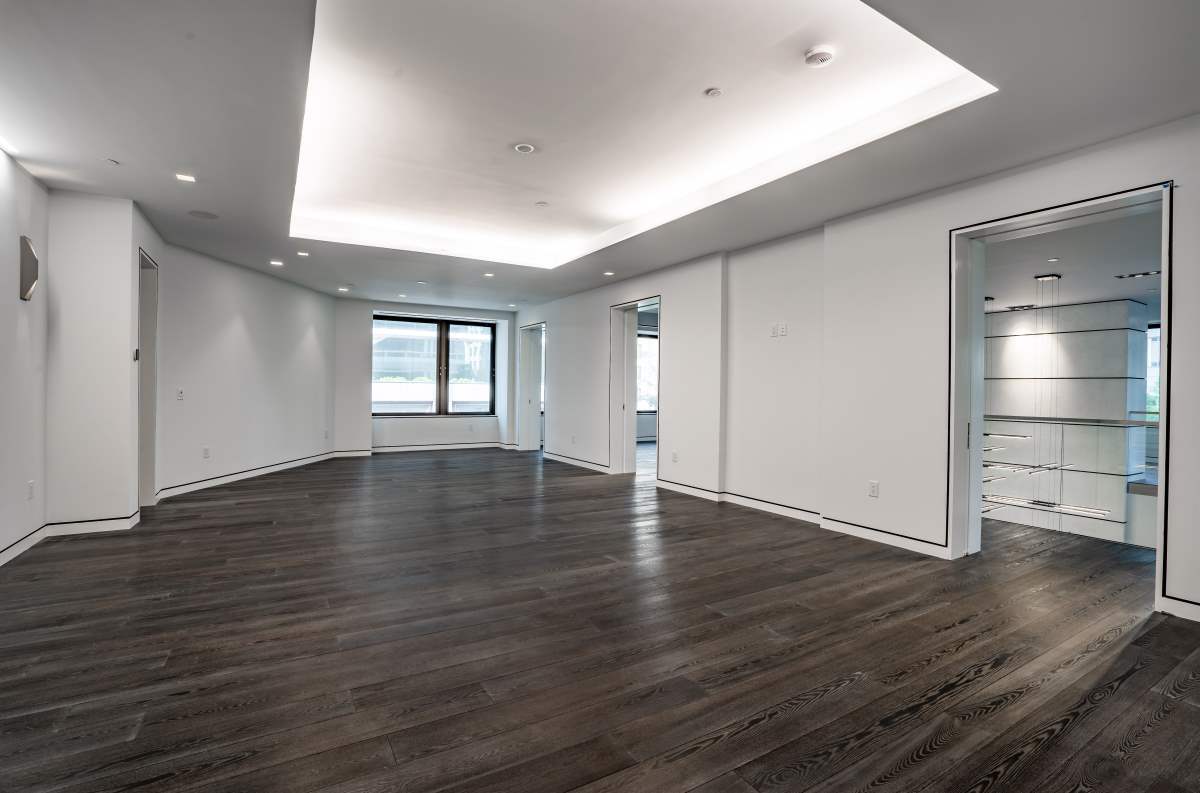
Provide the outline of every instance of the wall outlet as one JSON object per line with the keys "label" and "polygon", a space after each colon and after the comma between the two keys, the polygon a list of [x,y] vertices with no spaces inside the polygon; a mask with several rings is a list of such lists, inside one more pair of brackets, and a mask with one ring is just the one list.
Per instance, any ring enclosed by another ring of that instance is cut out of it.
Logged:
{"label": "wall outlet", "polygon": [[879,498],[879,481],[875,480],[870,480],[868,483],[868,496],[872,498]]}
{"label": "wall outlet", "polygon": [[210,459],[211,455],[211,451],[210,447],[202,447],[202,455],[203,459]]}
{"label": "wall outlet", "polygon": [[776,324],[772,324],[770,327],[770,337],[774,338],[779,336],[779,326]]}
{"label": "wall outlet", "polygon": [[178,388],[176,394],[176,399],[181,401],[184,400],[184,388]]}
{"label": "wall outlet", "polygon": [[671,454],[673,464],[679,462],[679,455],[677,451],[673,450]]}
{"label": "wall outlet", "polygon": [[788,336],[788,326],[786,322],[779,323],[779,336]]}
{"label": "wall outlet", "polygon": [[28,480],[27,485],[26,500],[32,501],[35,496],[35,480]]}

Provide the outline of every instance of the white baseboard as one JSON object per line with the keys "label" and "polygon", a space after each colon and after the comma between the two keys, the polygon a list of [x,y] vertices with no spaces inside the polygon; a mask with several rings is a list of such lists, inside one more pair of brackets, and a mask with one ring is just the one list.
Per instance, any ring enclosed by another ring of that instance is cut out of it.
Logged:
{"label": "white baseboard", "polygon": [[1200,606],[1173,598],[1162,596],[1160,592],[1155,599],[1155,610],[1193,621],[1200,621]]}
{"label": "white baseboard", "polygon": [[657,487],[721,503],[729,503],[794,519],[817,525],[825,529],[874,541],[939,558],[951,559],[950,549],[905,537],[824,518],[820,513],[721,491],[714,491],[658,479],[656,483]]}
{"label": "white baseboard", "polygon": [[334,452],[327,452],[307,457],[225,475],[222,475],[195,482],[166,487],[158,491],[157,498],[161,500],[171,497],[203,489],[302,466],[334,458]]}
{"label": "white baseboard", "polygon": [[716,502],[721,500],[719,493],[700,488],[662,480],[658,478],[655,485],[660,488]]}
{"label": "white baseboard", "polygon": [[820,524],[824,528],[857,537],[878,542],[938,558],[950,560],[952,556],[949,548],[878,530],[866,528],[823,517]]}
{"label": "white baseboard", "polygon": [[7,563],[38,543],[42,539],[45,537],[45,527],[43,526],[30,533],[0,553],[0,565]]}
{"label": "white baseboard", "polygon": [[610,467],[606,465],[602,465],[588,461],[563,455],[555,454],[543,450],[543,456],[548,459],[603,473],[610,473]]}
{"label": "white baseboard", "polygon": [[333,458],[367,457],[369,457],[373,454],[372,450],[358,450],[354,451],[338,451],[333,453]]}
{"label": "white baseboard", "polygon": [[12,546],[0,553],[0,565],[5,564],[36,545],[40,541],[48,537],[75,535],[102,532],[121,531],[131,529],[140,522],[140,511],[127,518],[75,521],[45,524]]}
{"label": "white baseboard", "polygon": [[129,530],[140,522],[140,511],[127,518],[122,518],[54,523],[50,523],[43,527],[44,536],[63,536],[90,533]]}
{"label": "white baseboard", "polygon": [[372,452],[376,454],[385,453],[427,451],[473,449],[490,448],[499,448],[500,444],[496,442],[481,442],[477,443],[445,444],[422,444],[385,447],[373,447]]}
{"label": "white baseboard", "polygon": [[821,517],[820,513],[761,500],[729,493],[722,493],[720,498],[722,502],[730,503],[819,525]]}

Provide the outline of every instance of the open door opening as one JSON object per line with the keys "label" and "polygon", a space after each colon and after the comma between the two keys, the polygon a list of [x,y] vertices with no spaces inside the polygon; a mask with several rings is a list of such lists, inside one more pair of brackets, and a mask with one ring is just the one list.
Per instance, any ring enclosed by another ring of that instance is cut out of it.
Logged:
{"label": "open door opening", "polygon": [[638,306],[637,312],[636,371],[636,419],[635,436],[636,456],[635,467],[638,478],[657,479],[658,396],[659,374],[659,332],[660,302],[657,297]]}
{"label": "open door opening", "polygon": [[659,347],[661,328],[661,297],[655,296],[611,307],[610,340],[610,473],[634,473],[647,478],[657,478],[657,444],[660,423],[659,404]]}
{"label": "open door opening", "polygon": [[520,328],[519,355],[520,373],[519,377],[518,424],[518,451],[533,451],[545,448],[546,410],[545,366],[547,329],[544,322]]}
{"label": "open door opening", "polygon": [[1164,529],[1159,488],[1165,492],[1165,430],[1167,426],[1166,347],[1169,331],[1170,184],[1149,187],[952,231],[953,303],[950,538],[952,555],[977,552],[1012,530],[1046,529],[1152,549],[1160,549]]}
{"label": "open door opening", "polygon": [[157,348],[158,290],[159,270],[157,264],[143,251],[139,251],[139,298],[137,367],[138,375],[138,436],[139,506],[150,506],[156,503],[156,452]]}

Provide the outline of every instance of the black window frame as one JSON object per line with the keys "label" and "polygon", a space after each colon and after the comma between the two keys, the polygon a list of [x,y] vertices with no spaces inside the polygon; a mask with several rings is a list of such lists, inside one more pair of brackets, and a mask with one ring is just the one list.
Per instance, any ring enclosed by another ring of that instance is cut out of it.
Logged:
{"label": "black window frame", "polygon": [[[436,349],[435,412],[377,412],[372,408],[372,417],[487,417],[496,415],[496,375],[497,325],[493,322],[473,320],[443,319],[377,313],[372,316],[373,321],[386,321],[430,324],[436,326],[437,338]],[[487,412],[449,411],[449,376],[450,330],[451,325],[481,327],[490,329],[490,398]],[[372,382],[374,382],[374,367],[372,363]]]}

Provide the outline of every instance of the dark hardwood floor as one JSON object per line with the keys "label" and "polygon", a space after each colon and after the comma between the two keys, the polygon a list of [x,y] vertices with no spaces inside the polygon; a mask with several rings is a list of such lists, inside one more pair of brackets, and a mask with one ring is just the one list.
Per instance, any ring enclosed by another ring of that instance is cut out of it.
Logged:
{"label": "dark hardwood floor", "polygon": [[760,791],[1099,791],[1171,793],[1200,790],[1200,625],[1152,613],[1153,554],[1140,549],[989,521],[982,555],[947,563],[775,516],[656,490],[650,480],[596,474],[525,453],[486,450],[397,454],[326,462],[170,499],[130,532],[48,540],[0,570],[0,791],[383,793],[387,791],[631,791],[725,793]]}

